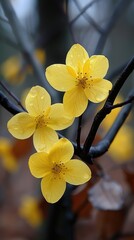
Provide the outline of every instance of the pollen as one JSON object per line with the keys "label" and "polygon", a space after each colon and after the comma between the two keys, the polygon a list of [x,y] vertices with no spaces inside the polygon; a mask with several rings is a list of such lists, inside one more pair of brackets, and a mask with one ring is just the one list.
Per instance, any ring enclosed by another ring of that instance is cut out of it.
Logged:
{"label": "pollen", "polygon": [[36,117],[35,121],[36,119],[36,128],[38,128],[41,127],[39,128],[43,127],[47,125],[47,120],[44,115],[38,115],[40,116]]}
{"label": "pollen", "polygon": [[87,73],[83,73],[85,74],[83,76],[82,73],[78,73],[77,78],[76,77],[77,81],[76,87],[77,86],[81,86],[84,90],[87,86],[87,79],[88,81]]}
{"label": "pollen", "polygon": [[59,164],[55,164],[52,169],[52,172],[56,174],[59,174],[61,172],[62,168],[63,167]]}

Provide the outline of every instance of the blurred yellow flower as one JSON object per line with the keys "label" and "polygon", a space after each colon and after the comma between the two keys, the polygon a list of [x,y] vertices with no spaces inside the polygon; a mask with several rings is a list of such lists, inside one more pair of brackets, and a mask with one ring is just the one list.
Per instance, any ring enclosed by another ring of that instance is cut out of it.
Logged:
{"label": "blurred yellow flower", "polygon": [[132,128],[128,126],[125,125],[121,127],[121,128],[117,134],[108,151],[113,160],[118,163],[122,163],[133,159],[134,157],[134,148],[133,144],[134,140],[134,132]]}
{"label": "blurred yellow flower", "polygon": [[7,126],[10,133],[16,138],[20,139],[24,139],[28,138],[33,135],[33,140],[35,148],[38,151],[48,151],[51,147],[58,139],[58,135],[55,130],[60,130],[64,129],[68,127],[73,123],[74,119],[74,118],[71,117],[64,111],[63,104],[58,103],[51,105],[51,100],[50,96],[47,91],[43,88],[39,86],[34,86],[36,87],[32,87],[27,96],[25,102],[26,110],[29,112],[22,112],[17,114],[11,118],[8,122]]}
{"label": "blurred yellow flower", "polygon": [[9,58],[1,65],[1,72],[7,81],[8,81],[12,84],[18,83],[22,82],[25,78],[26,74],[26,72],[23,68],[22,64],[19,58],[17,57],[19,56],[13,56]]}
{"label": "blurred yellow flower", "polygon": [[4,167],[7,171],[12,172],[16,171],[18,167],[18,162],[16,158],[13,153],[12,148],[13,147],[12,144],[7,138],[1,137],[0,140],[0,157],[2,161],[2,163]]}
{"label": "blurred yellow flower", "polygon": [[[1,66],[1,72],[7,81],[8,81],[12,84],[21,83],[25,78],[28,73],[32,73],[32,71],[33,71],[31,66],[26,64],[21,58],[20,56],[11,56],[13,57],[9,57]],[[44,53],[43,49],[36,49],[34,53],[38,61],[42,64],[44,64],[46,56],[45,55],[45,51]]]}
{"label": "blurred yellow flower", "polygon": [[108,60],[105,56],[101,55],[95,55],[90,57],[86,51],[82,46],[78,44],[74,44],[71,48],[67,54],[66,59],[66,64],[54,64],[50,66],[46,69],[46,77],[48,81],[56,90],[61,91],[66,91],[63,98],[63,102],[65,110],[69,112],[73,116],[77,117],[81,115],[86,109],[88,104],[88,99],[92,102],[97,103],[103,101],[108,95],[109,91],[112,87],[112,83],[110,81],[103,79],[107,72],[109,65]]}
{"label": "blurred yellow flower", "polygon": [[74,153],[73,145],[72,145],[70,141],[64,138],[61,138],[58,142],[53,145],[49,152],[49,153],[42,152],[33,154],[30,158],[29,161],[29,167],[32,174],[34,176],[38,178],[43,178],[41,182],[41,187],[42,193],[46,200],[50,203],[55,203],[61,198],[65,191],[66,187],[66,182],[75,185],[79,185],[84,183],[88,181],[91,177],[91,172],[89,168],[85,163],[80,160],[74,159],[70,160]]}
{"label": "blurred yellow flower", "polygon": [[41,225],[41,223],[43,219],[43,215],[41,209],[39,205],[39,201],[35,198],[31,196],[26,196],[22,199],[21,204],[19,208],[19,213],[21,217],[25,219],[28,223],[34,227],[38,226],[40,223]]}

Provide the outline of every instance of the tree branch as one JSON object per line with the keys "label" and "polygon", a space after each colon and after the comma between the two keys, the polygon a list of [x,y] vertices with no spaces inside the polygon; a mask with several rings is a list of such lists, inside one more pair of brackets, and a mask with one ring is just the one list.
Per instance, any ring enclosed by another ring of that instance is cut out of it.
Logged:
{"label": "tree branch", "polygon": [[117,23],[117,20],[124,11],[124,9],[128,7],[131,1],[131,0],[128,1],[124,0],[120,0],[116,5],[113,13],[110,19],[105,28],[105,29],[101,35],[95,50],[95,53],[93,54],[97,54],[101,52],[102,52],[108,36],[113,27],[114,27],[115,23]]}
{"label": "tree branch", "polygon": [[90,150],[88,154],[90,157],[95,158],[101,156],[107,151],[115,137],[121,127],[125,121],[129,114],[132,108],[133,104],[132,102],[127,105],[123,107],[123,108],[120,112],[114,123],[104,138],[95,146],[90,148]]}
{"label": "tree branch", "polygon": [[95,117],[91,128],[84,144],[84,146],[83,150],[85,154],[88,154],[90,148],[95,137],[97,131],[101,123],[108,113],[109,114],[111,111],[111,106],[112,106],[115,99],[121,88],[125,82],[128,77],[134,69],[134,59],[133,57],[126,67],[117,81],[110,92],[108,97],[102,109],[97,113]]}
{"label": "tree branch", "polygon": [[18,18],[17,17],[15,12],[9,0],[0,0],[1,4],[6,16],[7,17],[13,31],[19,45],[22,52],[22,53],[28,62],[30,64],[31,64],[34,70],[36,76],[41,85],[45,86],[45,82],[43,73],[42,69],[35,56],[34,55],[34,48],[33,48],[31,39],[29,39],[29,37],[21,25],[21,24]]}
{"label": "tree branch", "polygon": [[0,104],[8,111],[14,115],[21,112],[20,108],[16,107],[13,103],[11,103],[5,95],[0,91]]}
{"label": "tree branch", "polygon": [[0,84],[8,94],[12,97],[23,110],[26,111],[25,109],[18,98],[10,91],[9,90],[1,80],[0,83]]}

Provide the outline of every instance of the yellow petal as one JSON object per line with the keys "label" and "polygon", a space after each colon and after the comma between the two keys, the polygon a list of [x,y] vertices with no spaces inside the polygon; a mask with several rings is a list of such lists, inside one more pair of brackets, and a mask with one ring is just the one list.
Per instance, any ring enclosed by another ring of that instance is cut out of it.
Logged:
{"label": "yellow petal", "polygon": [[86,109],[88,104],[88,100],[82,88],[78,87],[73,88],[72,90],[68,91],[64,94],[63,101],[63,106],[64,104],[65,111],[67,111],[71,116],[76,117],[80,116]]}
{"label": "yellow petal", "polygon": [[70,73],[67,68],[66,65],[60,64],[54,64],[52,65],[48,67],[47,66],[46,73],[46,77],[50,85],[54,88],[59,91],[63,91],[63,92],[68,90],[74,87],[75,85],[75,77],[71,74]]}
{"label": "yellow petal", "polygon": [[110,81],[103,79],[93,79],[92,81],[88,81],[86,82],[90,83],[89,87],[85,88],[84,91],[88,99],[92,102],[97,103],[102,101],[107,98],[108,94],[112,87],[112,83]]}
{"label": "yellow petal", "polygon": [[91,57],[90,60],[91,72],[92,78],[103,78],[106,74],[109,67],[109,63],[107,58],[103,55],[96,55],[95,57],[95,55]]}
{"label": "yellow petal", "polygon": [[74,150],[73,146],[71,142],[65,138],[61,138],[57,143],[56,142],[50,151],[49,154],[49,160],[53,163],[64,163],[68,161],[72,158],[74,151]]}
{"label": "yellow petal", "polygon": [[65,191],[66,187],[66,182],[63,180],[57,177],[53,176],[53,174],[50,174],[46,176],[42,179],[41,184],[41,190],[43,195],[47,202],[51,203],[55,203],[56,202],[61,198]]}
{"label": "yellow petal", "polygon": [[68,53],[67,52],[66,61],[66,65],[71,66],[77,73],[80,69],[78,68],[81,68],[89,57],[89,56],[86,50],[79,44],[74,44],[70,49]]}
{"label": "yellow petal", "polygon": [[21,113],[17,114],[10,119],[7,124],[8,131],[16,138],[20,139],[24,139],[28,138],[34,133],[35,129],[35,119],[28,114],[23,112],[24,113]]}
{"label": "yellow petal", "polygon": [[33,139],[35,148],[38,152],[42,152],[43,151],[48,152],[49,150],[53,145],[55,143],[58,141],[58,136],[56,132],[52,129],[51,129],[48,127],[40,127],[42,128],[37,128],[34,134]]}
{"label": "yellow petal", "polygon": [[74,118],[70,117],[71,116],[67,114],[64,109],[63,104],[60,104],[56,103],[58,104],[53,104],[50,108],[50,110],[48,118],[48,122],[47,126],[55,130],[60,130],[64,129],[68,127],[73,124]]}
{"label": "yellow petal", "polygon": [[34,177],[39,178],[43,177],[50,173],[51,169],[51,163],[49,162],[48,155],[47,153],[42,152],[40,153],[36,153],[32,155],[31,156],[29,159],[29,166],[31,173]]}
{"label": "yellow petal", "polygon": [[30,115],[34,116],[38,116],[39,115],[49,107],[50,107],[51,103],[51,99],[50,96],[47,91],[43,88],[39,86],[34,86],[36,87],[32,87],[27,96],[25,102],[26,108]]}
{"label": "yellow petal", "polygon": [[64,176],[65,181],[71,184],[76,185],[82,184],[88,181],[91,177],[91,172],[88,166],[83,162],[80,160],[75,159],[71,160],[64,165],[67,167],[67,170]]}

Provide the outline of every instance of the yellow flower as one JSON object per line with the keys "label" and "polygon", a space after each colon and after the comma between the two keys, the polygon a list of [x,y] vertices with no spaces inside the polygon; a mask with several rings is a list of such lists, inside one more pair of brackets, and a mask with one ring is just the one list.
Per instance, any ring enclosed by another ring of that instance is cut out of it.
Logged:
{"label": "yellow flower", "polygon": [[109,149],[109,151],[108,151],[113,160],[118,163],[122,163],[131,160],[134,156],[133,145],[134,139],[134,135],[133,130],[132,128],[125,125],[119,130],[119,131],[116,136]]}
{"label": "yellow flower", "polygon": [[30,224],[34,227],[38,225],[42,222],[43,218],[43,215],[39,206],[39,203],[37,199],[31,196],[27,196],[23,198],[21,204],[19,208],[19,213],[21,217],[22,217]]}
{"label": "yellow flower", "polygon": [[17,57],[19,56],[13,56],[9,58],[2,64],[1,68],[1,72],[5,78],[7,80],[12,84],[14,84],[18,82],[20,83],[21,82],[25,79],[26,73],[23,69],[22,64],[19,58]]}
{"label": "yellow flower", "polygon": [[17,114],[11,118],[8,122],[7,126],[10,133],[15,137],[19,139],[24,139],[28,138],[33,135],[33,139],[34,145],[37,151],[48,151],[51,147],[58,139],[58,135],[55,130],[61,130],[66,128],[72,124],[74,119],[69,117],[64,110],[63,106],[64,105],[59,103],[51,105],[51,100],[50,96],[47,91],[43,88],[39,86],[34,86],[36,87],[32,87],[27,96],[25,101],[25,105],[28,112],[22,112]]}
{"label": "yellow flower", "polygon": [[49,152],[49,153],[42,152],[33,154],[30,158],[29,161],[29,167],[32,174],[34,176],[38,178],[43,178],[41,182],[41,187],[42,193],[46,200],[47,201],[51,203],[55,203],[56,202],[61,198],[65,191],[66,187],[66,182],[75,185],[79,185],[84,183],[88,181],[91,177],[91,172],[88,166],[80,160],[74,159],[70,160],[73,155],[74,151],[73,146],[70,141],[64,138],[61,138],[58,142],[53,145]]}
{"label": "yellow flower", "polygon": [[[20,83],[25,80],[26,74],[30,73],[30,75],[33,71],[32,67],[24,62],[23,59],[22,60],[20,56],[10,56],[3,64],[2,62],[1,68],[1,72],[7,81],[8,81],[12,84]],[[43,49],[36,49],[34,52],[34,54],[38,61],[42,64],[44,64],[46,56],[45,55],[45,51],[44,53]]]}
{"label": "yellow flower", "polygon": [[12,172],[16,171],[18,167],[18,163],[16,158],[13,153],[12,148],[13,147],[12,144],[7,138],[1,137],[0,140],[0,156],[2,160],[3,165],[7,171]]}
{"label": "yellow flower", "polygon": [[102,101],[108,96],[109,90],[111,90],[112,86],[111,82],[107,80],[103,79],[107,72],[109,65],[108,60],[105,56],[101,55],[95,55],[90,57],[86,51],[82,46],[78,44],[74,44],[71,48],[67,54],[66,59],[66,65],[62,64],[54,64],[50,66],[46,69],[46,77],[48,81],[56,90],[61,91],[66,91],[63,98],[63,102],[65,110],[69,112],[73,116],[77,117],[81,115],[86,109],[88,104],[88,99],[92,102],[97,103]]}

